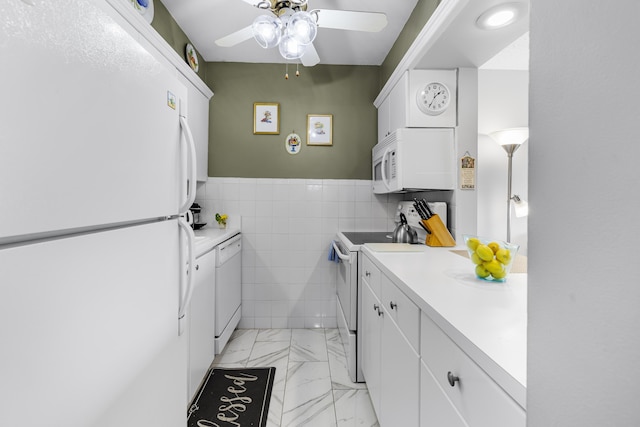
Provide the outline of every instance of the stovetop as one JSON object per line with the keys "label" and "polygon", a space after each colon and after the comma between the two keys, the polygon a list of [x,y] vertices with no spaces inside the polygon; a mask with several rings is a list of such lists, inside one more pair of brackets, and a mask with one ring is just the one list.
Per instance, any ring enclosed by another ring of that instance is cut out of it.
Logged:
{"label": "stovetop", "polygon": [[361,245],[367,243],[392,243],[392,232],[341,232],[353,245]]}

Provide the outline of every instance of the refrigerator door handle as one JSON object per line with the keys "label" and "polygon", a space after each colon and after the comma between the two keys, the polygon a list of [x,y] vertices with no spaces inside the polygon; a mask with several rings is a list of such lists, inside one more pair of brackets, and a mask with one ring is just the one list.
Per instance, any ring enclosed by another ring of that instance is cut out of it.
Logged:
{"label": "refrigerator door handle", "polygon": [[187,146],[186,155],[183,159],[183,170],[187,170],[186,193],[186,198],[185,202],[178,212],[182,213],[187,211],[195,201],[196,191],[196,182],[197,178],[196,173],[196,151],[194,139],[186,118],[182,115],[180,115],[180,120],[181,130],[185,137]]}
{"label": "refrigerator door handle", "polygon": [[[186,236],[187,244],[187,259],[188,263],[187,270],[180,275],[180,297],[178,311],[178,335],[182,335],[184,328],[184,320],[187,308],[189,306],[193,292],[194,281],[195,249],[195,235],[190,225],[186,222],[184,218],[180,217],[178,221],[179,226]],[[182,248],[181,246],[180,266],[182,271],[184,267],[183,263]]]}

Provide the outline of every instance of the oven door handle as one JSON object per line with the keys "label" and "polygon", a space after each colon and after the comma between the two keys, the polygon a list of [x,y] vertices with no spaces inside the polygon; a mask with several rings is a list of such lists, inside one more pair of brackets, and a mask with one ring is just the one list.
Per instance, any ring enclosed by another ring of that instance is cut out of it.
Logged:
{"label": "oven door handle", "polygon": [[350,264],[351,263],[351,259],[349,255],[346,255],[342,253],[341,252],[336,244],[336,243],[334,240],[332,243],[334,250],[340,259],[349,263]]}

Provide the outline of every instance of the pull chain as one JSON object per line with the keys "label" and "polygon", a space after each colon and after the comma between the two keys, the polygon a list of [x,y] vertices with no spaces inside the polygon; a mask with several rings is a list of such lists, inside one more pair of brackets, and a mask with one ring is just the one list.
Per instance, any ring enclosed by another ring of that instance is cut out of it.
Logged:
{"label": "pull chain", "polygon": [[[286,63],[285,68],[285,80],[287,80],[289,79],[288,68],[288,63]],[[300,75],[299,68],[299,64],[296,64],[296,74],[295,72],[296,77],[299,77]]]}

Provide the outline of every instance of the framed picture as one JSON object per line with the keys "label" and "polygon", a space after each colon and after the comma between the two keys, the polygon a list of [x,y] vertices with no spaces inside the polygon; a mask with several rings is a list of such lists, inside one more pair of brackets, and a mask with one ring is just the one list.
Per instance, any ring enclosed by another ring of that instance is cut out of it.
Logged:
{"label": "framed picture", "polygon": [[279,103],[254,103],[254,134],[280,134],[279,126],[280,122],[279,111]]}
{"label": "framed picture", "polygon": [[332,115],[327,115],[309,114],[307,122],[307,145],[311,145],[332,146]]}

